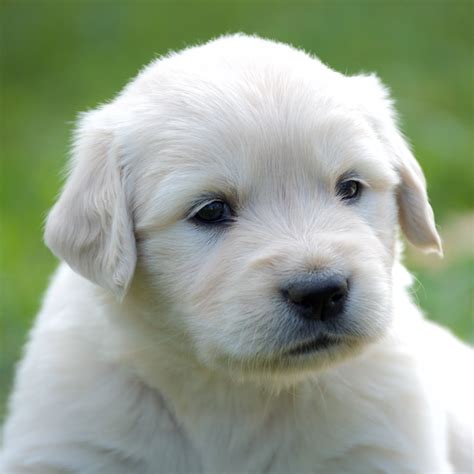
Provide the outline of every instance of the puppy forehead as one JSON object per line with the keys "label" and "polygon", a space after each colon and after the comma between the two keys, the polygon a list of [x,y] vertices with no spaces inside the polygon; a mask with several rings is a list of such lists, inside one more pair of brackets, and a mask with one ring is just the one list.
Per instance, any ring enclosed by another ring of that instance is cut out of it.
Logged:
{"label": "puppy forehead", "polygon": [[188,178],[191,173],[204,179],[242,183],[250,178],[260,183],[269,179],[278,180],[299,175],[330,182],[338,179],[341,174],[353,171],[375,181],[391,181],[394,176],[385,150],[373,131],[348,114],[328,113],[320,110],[306,120],[286,114],[282,117],[268,116],[263,110],[258,125],[248,127],[242,114],[231,123],[226,124],[209,122],[189,123],[189,131],[167,129],[166,139],[159,139],[156,148],[147,153],[152,167],[161,173],[169,170]]}
{"label": "puppy forehead", "polygon": [[[219,140],[219,134],[205,132],[195,141],[184,135],[173,146],[165,147],[155,156],[151,154],[147,156],[146,176],[142,175],[137,187],[143,196],[139,199],[143,214],[137,217],[137,224],[156,226],[155,218],[159,215],[160,226],[165,226],[186,216],[195,202],[215,196],[221,197],[237,205],[255,204],[255,199],[260,196],[264,202],[273,201],[277,204],[283,199],[289,204],[297,201],[308,204],[322,192],[333,191],[338,180],[346,173],[354,173],[375,189],[384,189],[396,183],[396,176],[390,166],[381,157],[384,153],[377,141],[369,135],[356,134],[350,125],[333,124],[329,120],[313,131],[310,136],[297,138],[281,133],[272,137],[257,134],[235,147],[223,144],[225,134]],[[228,133],[243,136],[237,128]]]}
{"label": "puppy forehead", "polygon": [[299,177],[306,180],[333,183],[343,172],[356,171],[374,186],[387,186],[396,182],[396,176],[384,149],[373,130],[355,104],[360,98],[351,97],[349,78],[329,69],[318,60],[288,46],[253,38],[229,37],[178,54],[149,66],[125,92],[124,96],[136,109],[134,129],[139,131],[141,145],[136,148],[142,159],[146,159],[146,178],[151,182],[161,183],[154,192],[167,194],[173,188],[187,194],[233,188],[242,192],[253,187],[285,180],[294,184],[290,177]]}
{"label": "puppy forehead", "polygon": [[188,202],[191,197],[206,193],[247,195],[258,189],[280,189],[293,186],[315,187],[322,184],[333,187],[343,174],[352,173],[358,175],[375,188],[388,187],[396,183],[397,178],[384,149],[370,128],[349,113],[321,110],[307,112],[307,120],[303,119],[301,113],[296,116],[284,112],[279,116],[261,110],[260,119],[251,126],[246,122],[244,111],[227,123],[205,118],[183,117],[178,126],[169,125],[164,129],[158,129],[141,156],[149,187],[156,183],[154,193],[168,195],[172,193],[180,195]]}

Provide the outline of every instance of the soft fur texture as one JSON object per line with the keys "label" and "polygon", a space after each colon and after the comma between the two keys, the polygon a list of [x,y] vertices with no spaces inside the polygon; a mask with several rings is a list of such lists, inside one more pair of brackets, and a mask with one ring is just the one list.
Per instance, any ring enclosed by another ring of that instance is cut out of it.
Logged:
{"label": "soft fur texture", "polygon": [[[347,77],[328,68],[317,59],[284,44],[236,34],[152,62],[113,101],[81,117],[75,138],[71,171],[63,191],[46,224],[46,243],[63,262],[52,282],[19,367],[5,428],[0,473],[90,473],[424,473],[469,472],[472,468],[472,351],[443,329],[423,319],[407,293],[410,277],[399,263],[397,237],[399,225],[410,241],[423,250],[442,252],[422,172],[397,128],[388,92],[375,75]],[[281,296],[281,285],[305,273],[335,272],[351,281],[346,310],[332,323],[300,319]],[[192,218],[193,211],[217,196],[233,206],[235,220],[228,226],[200,225]],[[344,202],[335,192],[340,179],[349,173],[362,183],[362,194],[356,202]],[[324,333],[339,342],[303,355],[290,354],[292,349]]]}

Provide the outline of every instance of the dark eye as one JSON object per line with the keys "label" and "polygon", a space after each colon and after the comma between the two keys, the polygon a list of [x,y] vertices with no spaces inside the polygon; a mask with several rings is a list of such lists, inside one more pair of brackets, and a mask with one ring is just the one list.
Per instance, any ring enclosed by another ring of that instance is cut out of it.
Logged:
{"label": "dark eye", "polygon": [[232,219],[232,213],[229,205],[223,201],[216,200],[207,204],[199,209],[193,216],[194,220],[200,223],[208,224],[212,224],[229,223]]}
{"label": "dark eye", "polygon": [[343,200],[349,201],[356,199],[360,195],[361,189],[361,185],[359,181],[353,180],[348,180],[342,182],[338,184],[336,191],[338,196]]}

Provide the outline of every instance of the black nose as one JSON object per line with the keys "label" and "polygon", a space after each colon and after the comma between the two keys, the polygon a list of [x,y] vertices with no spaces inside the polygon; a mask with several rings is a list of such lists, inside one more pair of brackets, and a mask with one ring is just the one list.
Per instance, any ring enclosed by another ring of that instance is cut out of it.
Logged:
{"label": "black nose", "polygon": [[315,273],[299,277],[290,282],[281,289],[282,293],[301,318],[312,320],[321,320],[323,321],[335,318],[343,312],[348,292],[348,283],[346,278],[338,275],[327,275]]}

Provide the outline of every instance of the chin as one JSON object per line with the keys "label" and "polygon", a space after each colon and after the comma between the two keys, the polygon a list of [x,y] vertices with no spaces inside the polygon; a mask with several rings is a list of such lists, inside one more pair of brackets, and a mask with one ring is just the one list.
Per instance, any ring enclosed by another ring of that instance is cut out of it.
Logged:
{"label": "chin", "polygon": [[239,381],[252,381],[260,385],[268,385],[281,384],[285,386],[300,382],[306,378],[311,379],[359,355],[378,339],[373,337],[369,338],[353,337],[349,338],[320,336],[312,340],[292,345],[265,355],[259,353],[253,356],[241,357],[223,352],[212,358],[204,358],[204,364],[213,371]]}

